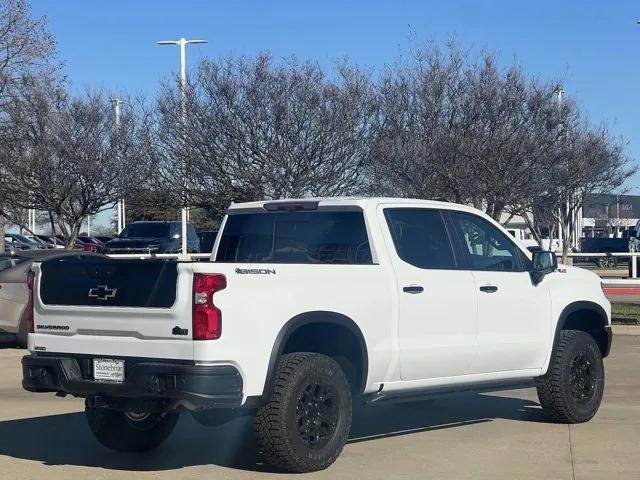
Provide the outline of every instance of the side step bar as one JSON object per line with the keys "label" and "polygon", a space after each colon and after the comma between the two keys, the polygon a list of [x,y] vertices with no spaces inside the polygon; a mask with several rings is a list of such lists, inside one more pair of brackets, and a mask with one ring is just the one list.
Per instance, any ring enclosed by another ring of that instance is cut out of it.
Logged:
{"label": "side step bar", "polygon": [[363,403],[369,405],[384,405],[392,403],[410,402],[455,395],[467,393],[485,393],[497,391],[523,389],[535,387],[535,379],[526,379],[524,380],[516,380],[485,382],[452,386],[438,387],[431,387],[403,392],[384,392],[384,383],[377,392],[364,396]]}

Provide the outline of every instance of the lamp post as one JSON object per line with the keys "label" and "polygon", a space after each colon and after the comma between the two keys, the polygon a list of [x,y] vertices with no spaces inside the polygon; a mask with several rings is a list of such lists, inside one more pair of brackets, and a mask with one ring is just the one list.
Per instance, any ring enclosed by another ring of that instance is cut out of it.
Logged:
{"label": "lamp post", "polygon": [[[205,40],[188,40],[183,37],[177,40],[166,40],[157,42],[158,45],[178,45],[180,57],[180,73],[179,78],[181,121],[183,128],[186,122],[186,45],[193,44],[203,44],[208,42]],[[183,205],[181,211],[181,251],[183,255],[187,255],[187,232],[188,210],[187,206]],[[187,159],[183,156],[182,160],[183,188],[183,201],[186,201],[187,173]]]}
{"label": "lamp post", "polygon": [[[117,203],[117,224],[118,234],[123,230],[126,225],[125,216],[125,199],[119,199]],[[110,99],[114,109],[114,119],[116,130],[120,127],[121,110],[122,100],[117,98]]]}

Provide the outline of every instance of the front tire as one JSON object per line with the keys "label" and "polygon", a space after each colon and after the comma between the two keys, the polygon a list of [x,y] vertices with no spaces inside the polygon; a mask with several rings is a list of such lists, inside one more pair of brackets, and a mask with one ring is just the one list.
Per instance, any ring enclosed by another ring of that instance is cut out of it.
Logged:
{"label": "front tire", "polygon": [[291,353],[281,357],[271,395],[269,401],[258,410],[254,423],[259,448],[268,463],[282,470],[301,473],[325,469],[333,463],[341,453],[350,432],[352,409],[350,386],[341,368],[332,358],[316,353]]}
{"label": "front tire", "polygon": [[572,424],[585,422],[591,419],[599,409],[604,390],[604,367],[600,350],[592,336],[585,332],[573,330],[562,330],[552,355],[547,373],[538,379],[537,386],[537,392],[543,411],[556,422]]}
{"label": "front tire", "polygon": [[165,441],[174,429],[178,419],[178,413],[168,413],[164,414],[145,412],[123,412],[102,407],[94,408],[86,406],[85,412],[89,427],[96,438],[102,445],[110,449],[122,452],[141,452],[150,450],[155,448]]}

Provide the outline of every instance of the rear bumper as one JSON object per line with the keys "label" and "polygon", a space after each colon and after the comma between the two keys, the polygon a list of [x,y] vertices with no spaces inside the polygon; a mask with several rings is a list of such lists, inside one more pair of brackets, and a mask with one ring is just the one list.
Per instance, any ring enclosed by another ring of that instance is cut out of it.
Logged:
{"label": "rear bumper", "polygon": [[243,398],[243,383],[241,375],[235,367],[228,365],[202,366],[196,365],[191,362],[168,361],[125,357],[125,379],[123,383],[102,382],[93,380],[93,356],[79,356],[47,354],[24,356],[22,360],[23,376],[22,386],[25,390],[33,392],[55,392],[82,397],[98,397],[106,399],[134,399],[165,400],[189,410],[195,410],[213,408],[236,408],[241,406]]}

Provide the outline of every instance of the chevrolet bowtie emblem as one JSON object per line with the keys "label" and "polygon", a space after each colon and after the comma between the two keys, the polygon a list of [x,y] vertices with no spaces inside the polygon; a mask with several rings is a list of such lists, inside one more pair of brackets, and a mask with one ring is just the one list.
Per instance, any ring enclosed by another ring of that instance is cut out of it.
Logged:
{"label": "chevrolet bowtie emblem", "polygon": [[105,285],[101,285],[90,289],[88,295],[89,298],[94,298],[100,300],[106,301],[107,300],[115,297],[118,290],[117,288],[110,288]]}

